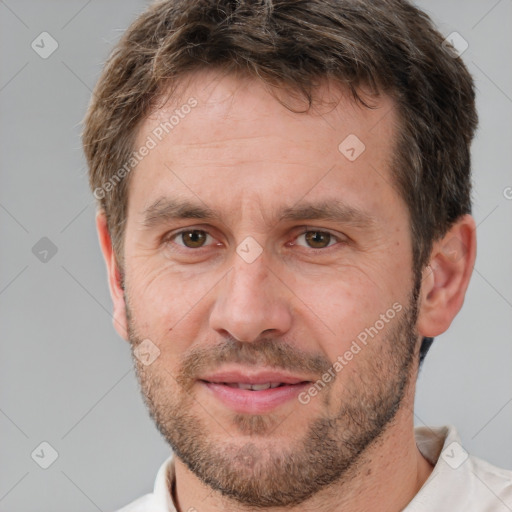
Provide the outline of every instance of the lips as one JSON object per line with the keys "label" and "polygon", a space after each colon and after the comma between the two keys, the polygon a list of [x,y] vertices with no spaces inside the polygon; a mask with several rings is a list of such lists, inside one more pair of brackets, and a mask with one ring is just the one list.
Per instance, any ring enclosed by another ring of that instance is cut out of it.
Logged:
{"label": "lips", "polygon": [[310,378],[271,370],[261,370],[254,373],[247,370],[232,369],[218,372],[214,374],[205,375],[198,379],[199,383],[203,389],[213,397],[235,412],[249,414],[265,414],[286,403],[296,399],[297,395],[311,383]]}

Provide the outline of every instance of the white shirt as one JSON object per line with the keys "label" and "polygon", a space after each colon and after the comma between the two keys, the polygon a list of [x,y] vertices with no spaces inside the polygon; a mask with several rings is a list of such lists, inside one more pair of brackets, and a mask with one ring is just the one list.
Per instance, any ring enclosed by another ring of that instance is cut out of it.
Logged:
{"label": "white shirt", "polygon": [[[415,426],[414,431],[416,443],[422,455],[434,465],[434,469],[417,494],[402,512],[512,512],[512,471],[496,467],[483,460],[468,454],[463,447],[457,431],[453,425],[438,427]],[[157,474],[153,492],[139,498],[116,512],[177,512],[169,490],[174,482],[174,460],[172,454],[161,466]]]}

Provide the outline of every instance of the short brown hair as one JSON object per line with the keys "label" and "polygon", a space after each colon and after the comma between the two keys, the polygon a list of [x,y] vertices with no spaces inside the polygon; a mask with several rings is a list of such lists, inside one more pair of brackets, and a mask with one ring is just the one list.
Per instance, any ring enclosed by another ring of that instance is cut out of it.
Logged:
{"label": "short brown hair", "polygon": [[[331,79],[350,89],[355,99],[367,106],[357,91],[364,85],[375,94],[388,93],[396,102],[401,123],[392,170],[393,179],[409,210],[414,269],[417,274],[428,262],[433,242],[443,236],[457,219],[471,210],[470,145],[477,123],[473,80],[460,58],[447,46],[427,15],[404,0],[172,0],[156,2],[142,13],[126,31],[109,58],[97,84],[84,122],[83,145],[89,168],[90,184],[93,191],[100,190],[130,160],[138,127],[164,93],[189,71],[212,68],[246,75],[299,92],[312,104],[312,92],[323,78]],[[124,229],[127,211],[129,174],[106,194],[99,194],[99,205],[105,212],[116,258],[122,275]]]}

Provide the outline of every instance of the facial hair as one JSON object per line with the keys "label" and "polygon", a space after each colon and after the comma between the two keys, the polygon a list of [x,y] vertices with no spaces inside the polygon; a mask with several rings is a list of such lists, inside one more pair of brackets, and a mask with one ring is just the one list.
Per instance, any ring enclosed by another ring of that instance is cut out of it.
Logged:
{"label": "facial hair", "polygon": [[[214,347],[194,349],[185,354],[175,375],[157,364],[145,366],[134,356],[134,361],[142,395],[153,421],[178,458],[204,483],[222,495],[248,508],[290,507],[299,505],[320,491],[351,478],[356,474],[363,454],[381,438],[399,410],[411,377],[418,334],[416,328],[421,277],[417,273],[408,304],[390,321],[382,335],[368,343],[357,356],[358,370],[350,374],[339,391],[332,386],[339,376],[330,385],[319,392],[324,407],[323,413],[312,419],[300,439],[290,443],[272,442],[272,433],[283,435],[283,425],[275,422],[271,415],[232,414],[229,419],[245,437],[243,442],[227,434],[215,439],[202,418],[208,418],[208,404],[200,404],[195,398],[191,388],[205,369],[212,370],[226,363],[237,363],[247,366],[273,367],[287,371],[320,376],[333,365],[324,356],[313,356],[275,338],[265,338],[248,344],[229,337]],[[145,338],[138,330],[129,307],[129,294],[125,291],[129,337],[133,350]],[[308,415],[308,405],[299,405],[293,412]]]}

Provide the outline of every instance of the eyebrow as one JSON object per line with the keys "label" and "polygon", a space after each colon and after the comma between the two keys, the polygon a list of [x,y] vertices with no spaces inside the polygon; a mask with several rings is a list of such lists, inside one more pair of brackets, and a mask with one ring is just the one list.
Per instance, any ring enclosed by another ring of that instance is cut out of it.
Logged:
{"label": "eyebrow", "polygon": [[211,209],[203,205],[195,204],[187,200],[163,198],[159,198],[142,212],[143,217],[142,224],[144,228],[151,229],[162,224],[164,224],[174,220],[187,219],[220,220],[220,216]]}
{"label": "eyebrow", "polygon": [[[298,204],[283,208],[273,217],[279,222],[291,221],[322,220],[352,225],[357,228],[371,228],[376,222],[376,218],[364,211],[344,203],[340,200],[331,199],[318,202],[308,202],[302,201]],[[165,198],[161,197],[142,211],[142,226],[147,229],[152,229],[158,226],[180,219],[196,219],[212,221],[222,221],[221,215],[205,205],[193,203],[185,199]]]}
{"label": "eyebrow", "polygon": [[303,202],[283,210],[279,216],[279,221],[323,220],[352,225],[359,228],[371,228],[376,222],[375,217],[364,211],[346,204],[339,200],[325,200],[317,203]]}

